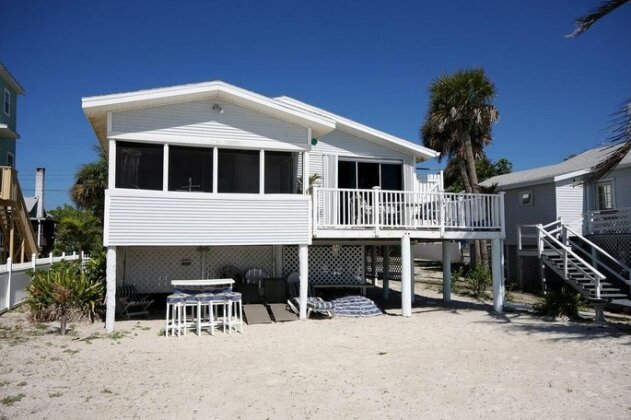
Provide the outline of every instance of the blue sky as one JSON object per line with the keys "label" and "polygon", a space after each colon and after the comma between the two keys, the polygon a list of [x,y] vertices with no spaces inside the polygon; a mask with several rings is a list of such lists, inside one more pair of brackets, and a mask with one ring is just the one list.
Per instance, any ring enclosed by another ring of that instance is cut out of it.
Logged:
{"label": "blue sky", "polygon": [[585,0],[477,1],[421,2],[417,1],[158,1],[24,1],[0,3],[0,59],[26,89],[27,95],[19,99],[17,165],[25,194],[32,195],[35,167],[47,167],[47,208],[70,201],[67,192],[79,164],[92,160],[96,139],[81,110],[80,97],[218,79],[267,95],[288,95],[418,143],[418,129],[425,115],[429,84],[440,74],[482,65],[498,88],[497,106],[502,117],[494,130],[494,143],[487,151],[492,158],[507,157],[517,170],[558,162],[568,155],[598,145],[603,139],[610,115],[631,93],[631,5],[624,6],[575,40],[563,38],[573,29],[573,20],[598,2]]}

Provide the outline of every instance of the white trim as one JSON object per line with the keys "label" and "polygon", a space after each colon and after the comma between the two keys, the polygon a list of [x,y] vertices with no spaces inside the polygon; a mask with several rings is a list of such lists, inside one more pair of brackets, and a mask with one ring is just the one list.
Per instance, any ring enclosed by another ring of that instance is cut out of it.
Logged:
{"label": "white trim", "polygon": [[259,194],[261,195],[265,194],[265,151],[263,148],[259,153]]}
{"label": "white trim", "polygon": [[[7,151],[7,165],[13,168],[15,168],[15,154],[9,151]],[[9,155],[11,158],[12,163],[9,163]]]}
{"label": "white trim", "polygon": [[311,197],[299,194],[269,194],[247,193],[218,193],[200,192],[178,191],[146,190],[135,189],[111,188],[107,190],[109,196],[126,197],[170,198],[182,199],[193,198],[206,198],[210,200],[232,200],[241,199],[271,201],[285,200],[308,201]]}
{"label": "white trim", "polygon": [[216,146],[214,147],[213,148],[213,158],[212,189],[212,193],[217,195],[218,191],[218,147]]}
{"label": "white trim", "polygon": [[108,148],[108,188],[113,190],[116,186],[115,184],[116,162],[116,141],[110,138]]}
{"label": "white trim", "polygon": [[[4,114],[10,117],[11,115],[11,93],[8,89],[4,88],[3,101],[3,110]],[[8,110],[7,112],[6,106],[8,103]]]}
{"label": "white trim", "polygon": [[169,151],[169,145],[168,143],[163,146],[163,190],[168,192],[169,188],[169,158],[170,160]]}
{"label": "white trim", "polygon": [[554,182],[557,182],[581,176],[586,174],[590,172],[590,170],[588,169],[584,169],[582,170],[574,171],[572,172],[556,176],[553,178]]}
{"label": "white trim", "polygon": [[[616,196],[615,191],[616,187],[615,182],[615,177],[609,177],[611,178],[606,178],[598,180],[598,181],[593,183],[593,188],[594,210],[599,211],[612,210],[617,208],[616,203]],[[602,209],[598,208],[598,189],[599,185],[604,185],[609,183],[611,186],[611,201],[612,207],[608,209]]]}

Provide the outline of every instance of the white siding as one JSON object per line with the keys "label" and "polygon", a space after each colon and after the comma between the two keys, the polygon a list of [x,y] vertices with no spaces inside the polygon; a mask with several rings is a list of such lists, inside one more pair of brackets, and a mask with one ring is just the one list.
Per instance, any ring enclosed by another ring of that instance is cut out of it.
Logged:
{"label": "white siding", "polygon": [[208,245],[243,245],[306,244],[310,242],[309,213],[310,204],[308,196],[269,195],[265,196],[240,194],[236,195],[225,194],[213,196],[209,194],[203,196],[192,193],[172,193],[129,190],[113,190],[106,193],[106,211],[105,246],[134,246],[149,245],[153,246]]}
{"label": "white siding", "polygon": [[[517,225],[524,224],[546,224],[556,220],[556,210],[555,187],[553,183],[532,186],[506,191],[505,200],[506,244],[517,244]],[[534,201],[532,206],[521,206],[519,200],[519,192],[529,190],[533,191],[534,197]]]}
{"label": "white siding", "polygon": [[614,179],[615,189],[615,204],[617,208],[626,208],[631,207],[631,168],[624,169],[620,169],[611,173]]}
{"label": "white siding", "polygon": [[[585,204],[584,189],[583,185],[573,185],[572,180],[568,178],[568,180],[561,181],[556,184],[556,212],[557,218],[563,218],[564,222],[574,222],[582,218],[582,216],[585,211],[584,204]],[[582,223],[576,223],[570,226],[580,232],[582,228]]]}
{"label": "white siding", "polygon": [[349,134],[339,130],[335,130],[319,139],[317,145],[312,147],[312,153],[329,154],[335,154],[346,157],[367,158],[406,160],[409,155],[395,150]]}
{"label": "white siding", "polygon": [[[270,116],[235,105],[225,101],[215,100],[189,102],[157,107],[112,113],[112,127],[110,135],[115,136],[125,135],[129,138],[133,138],[133,134],[140,135],[144,138],[154,136],[158,139],[170,138],[189,139],[207,139],[209,144],[215,144],[216,141],[229,142],[237,146],[241,143],[251,147],[253,142],[259,142],[261,148],[265,148],[267,143],[278,147],[277,142],[293,147],[305,148],[307,144],[307,129]],[[221,113],[211,109],[215,103],[223,109]]]}

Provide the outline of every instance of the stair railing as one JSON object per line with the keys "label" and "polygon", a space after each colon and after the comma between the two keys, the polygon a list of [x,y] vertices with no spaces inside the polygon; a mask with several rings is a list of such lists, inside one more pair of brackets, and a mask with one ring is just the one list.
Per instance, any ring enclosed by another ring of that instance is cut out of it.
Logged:
{"label": "stair railing", "polygon": [[[571,266],[584,274],[595,283],[595,298],[600,300],[602,287],[601,283],[606,277],[595,268],[578,255],[568,246],[564,244],[555,237],[552,232],[556,233],[560,231],[561,227],[556,227],[550,231],[545,230],[560,223],[560,220],[546,225],[537,225],[539,237],[538,242],[538,249],[539,257],[542,258],[544,249],[546,244],[563,259],[563,266],[564,278],[568,280],[569,267]],[[579,263],[587,267],[588,272],[580,266]]]}
{"label": "stair railing", "polygon": [[[631,267],[616,259],[600,247],[568,226],[562,225],[565,232],[564,237],[568,237],[570,241],[574,240],[568,236],[567,233],[571,233],[586,244],[591,248],[591,255],[593,264],[604,268],[621,281],[631,287]],[[627,277],[622,276],[619,271],[617,272],[608,265],[604,263],[602,257],[612,263],[619,268],[620,271],[626,271]],[[583,253],[588,254],[588,252],[577,245],[577,249],[581,250]]]}

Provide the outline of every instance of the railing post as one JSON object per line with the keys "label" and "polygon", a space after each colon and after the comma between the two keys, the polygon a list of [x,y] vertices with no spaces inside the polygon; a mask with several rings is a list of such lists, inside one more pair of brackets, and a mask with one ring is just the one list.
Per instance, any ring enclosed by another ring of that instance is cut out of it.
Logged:
{"label": "railing post", "polygon": [[8,276],[7,274],[7,282],[6,295],[5,300],[7,309],[11,309],[11,292],[12,270],[12,258],[8,256],[6,264]]}
{"label": "railing post", "polygon": [[312,191],[312,213],[313,233],[315,237],[315,235],[317,231],[318,219],[318,201],[319,187],[316,185],[314,185]]}
{"label": "railing post", "polygon": [[380,227],[380,213],[381,215],[380,206],[380,187],[376,185],[373,189],[373,220],[375,231],[375,235],[379,237]]}
{"label": "railing post", "polygon": [[66,256],[66,253],[64,252],[62,252],[61,257],[61,261],[64,261]]}
{"label": "railing post", "polygon": [[542,231],[543,227],[540,223],[536,226],[537,228],[537,232],[538,236],[537,241],[537,249],[539,258],[541,258],[543,253],[543,235]]}
{"label": "railing post", "polygon": [[564,245],[563,249],[563,253],[564,269],[564,278],[567,279],[568,277],[568,252],[566,247]]}
{"label": "railing post", "polygon": [[502,238],[506,238],[505,221],[505,192],[503,191],[499,193],[499,220],[501,228]]}
{"label": "railing post", "polygon": [[34,253],[32,253],[31,258],[31,262],[33,271],[37,270],[36,269],[37,255]]}
{"label": "railing post", "polygon": [[439,224],[440,234],[441,238],[444,237],[445,229],[445,196],[443,191],[442,190],[439,194]]}
{"label": "railing post", "polygon": [[600,276],[596,275],[596,287],[595,291],[596,295],[596,299],[600,299],[601,297],[601,280]]}
{"label": "railing post", "polygon": [[54,262],[54,254],[51,250],[51,253],[49,255],[50,264],[52,265]]}

